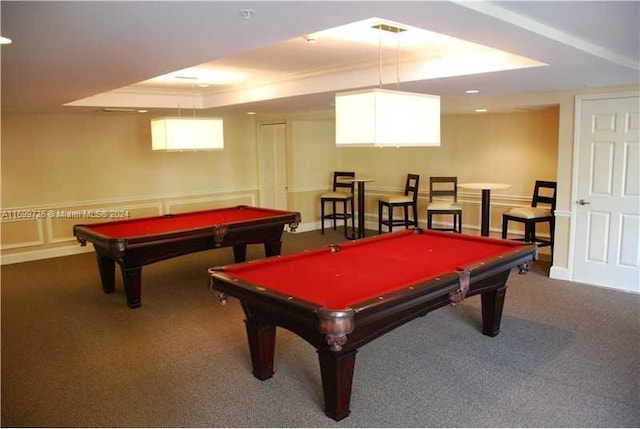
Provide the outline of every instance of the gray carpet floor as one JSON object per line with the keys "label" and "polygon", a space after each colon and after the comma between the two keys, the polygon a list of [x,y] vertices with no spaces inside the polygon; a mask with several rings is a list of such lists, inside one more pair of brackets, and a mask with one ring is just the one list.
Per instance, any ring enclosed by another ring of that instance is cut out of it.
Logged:
{"label": "gray carpet floor", "polygon": [[[142,308],[128,310],[118,273],[116,294],[102,294],[94,253],[3,266],[1,270],[1,385],[1,426],[97,427],[640,427],[640,296],[548,278],[549,262],[540,261],[526,276],[511,273],[500,334],[493,339],[480,334],[480,297],[469,298],[456,308],[444,307],[413,321],[362,347],[357,354],[350,416],[338,423],[324,416],[320,372],[314,348],[286,330],[278,329],[274,378],[261,382],[252,376],[242,312],[236,299],[221,307],[208,290],[207,267],[232,262],[231,249],[218,249],[161,262],[143,268]],[[343,241],[341,235],[330,230],[324,237],[317,232],[284,235],[283,254]],[[250,246],[249,259],[262,257],[262,248]]]}

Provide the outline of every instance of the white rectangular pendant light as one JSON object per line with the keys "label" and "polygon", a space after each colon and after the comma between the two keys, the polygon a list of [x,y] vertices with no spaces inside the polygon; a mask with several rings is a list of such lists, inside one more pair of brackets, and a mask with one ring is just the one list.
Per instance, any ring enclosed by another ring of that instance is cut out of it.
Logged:
{"label": "white rectangular pendant light", "polygon": [[365,90],[337,93],[335,97],[336,132],[336,143],[338,147],[344,146],[369,147],[375,146],[382,147],[401,147],[440,146],[440,97],[432,95],[389,90],[378,88]]}
{"label": "white rectangular pendant light", "polygon": [[165,151],[208,150],[224,149],[223,124],[223,120],[218,118],[160,118],[151,120],[152,146],[152,150]]}

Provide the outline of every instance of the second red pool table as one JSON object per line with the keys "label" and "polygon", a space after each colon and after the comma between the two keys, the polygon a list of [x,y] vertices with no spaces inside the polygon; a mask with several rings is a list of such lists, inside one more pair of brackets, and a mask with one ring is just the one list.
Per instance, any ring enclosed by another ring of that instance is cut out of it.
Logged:
{"label": "second red pool table", "polygon": [[481,294],[483,335],[494,336],[499,332],[507,279],[512,268],[519,267],[521,273],[525,273],[536,254],[536,247],[518,242],[416,229],[394,233],[287,256],[210,269],[211,289],[223,303],[229,295],[239,299],[243,307],[254,376],[262,380],[272,377],[276,326],[281,326],[297,334],[316,348],[319,358],[326,414],[337,421],[348,415],[356,353],[359,347],[413,319],[450,303],[456,304],[467,296]]}
{"label": "second red pool table", "polygon": [[280,255],[281,249],[281,238],[285,224],[294,232],[301,219],[299,213],[279,210],[246,206],[233,207],[109,222],[74,226],[72,231],[82,246],[91,241],[95,249],[104,293],[112,293],[115,289],[114,271],[116,262],[120,265],[127,299],[127,304],[131,309],[141,306],[141,276],[142,266],[163,260],[187,254],[219,247],[232,246],[236,263],[246,261],[246,248],[248,244],[264,244],[266,256]]}

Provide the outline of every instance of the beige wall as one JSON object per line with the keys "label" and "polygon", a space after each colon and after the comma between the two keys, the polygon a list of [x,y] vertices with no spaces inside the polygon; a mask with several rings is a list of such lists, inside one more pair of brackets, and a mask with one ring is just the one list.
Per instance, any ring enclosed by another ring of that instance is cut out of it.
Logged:
{"label": "beige wall", "polygon": [[[84,209],[127,210],[130,216],[145,216],[236,204],[258,204],[256,121],[251,117],[225,118],[225,147],[224,151],[163,153],[151,151],[149,117],[145,115],[88,113],[52,114],[7,113],[2,115],[2,209],[51,209],[73,212]],[[457,175],[461,181],[496,181],[513,184],[513,189],[494,195],[493,228],[499,228],[500,208],[527,203],[535,178],[554,180],[557,160],[558,109],[550,109],[519,113],[475,115],[444,115],[442,121],[442,146],[437,148],[335,148],[333,117],[325,114],[286,117],[289,195],[290,209],[302,212],[303,230],[319,228],[319,195],[330,186],[331,174],[336,169],[348,169],[377,180],[367,185],[367,219],[370,227],[375,228],[377,223],[376,196],[401,190],[407,172],[421,174],[420,219],[423,223],[429,175]],[[59,255],[62,248],[69,252],[78,251],[70,229],[74,224],[110,220],[85,218],[64,219],[57,216],[35,219],[11,220],[2,224],[3,260],[30,253],[33,258]],[[465,206],[464,225],[468,228],[478,228],[480,195],[474,192],[461,192],[461,200]]]}
{"label": "beige wall", "polygon": [[251,118],[228,119],[224,122],[226,146],[224,151],[188,152],[152,152],[149,119],[147,115],[115,114],[22,114],[2,113],[2,207],[9,207],[64,203],[93,200],[133,198],[174,194],[186,194],[224,190],[255,190],[257,181],[254,126]]}
{"label": "beige wall", "polygon": [[[149,115],[90,113],[46,114],[2,113],[1,157],[3,219],[1,224],[2,262],[53,256],[79,251],[71,230],[74,224],[113,220],[109,218],[76,217],[80,210],[114,210],[106,215],[127,214],[132,217],[147,216],[239,204],[257,204],[257,169],[255,123],[253,117],[225,118],[225,147],[224,151],[182,152],[163,153],[151,151]],[[20,214],[29,218],[16,219]],[[43,215],[35,219],[34,212]]]}
{"label": "beige wall", "polygon": [[303,189],[325,184],[330,182],[332,173],[335,169],[338,162],[339,151],[335,144],[335,129],[333,120],[305,120],[291,119],[290,124],[290,143],[292,147],[291,172],[290,177],[294,189]]}
{"label": "beige wall", "polygon": [[335,145],[335,128],[333,118],[303,119],[294,117],[288,119],[289,126],[288,143],[291,148],[288,162],[289,168],[289,186],[291,209],[300,211],[303,223],[308,225],[304,229],[314,229],[319,228],[318,220],[320,215],[319,197],[321,193],[326,191],[330,185],[332,178],[332,174],[338,164],[339,151]]}
{"label": "beige wall", "polygon": [[[458,176],[460,182],[471,181],[491,181],[511,184],[513,188],[503,191],[494,191],[492,201],[492,227],[495,234],[499,234],[502,210],[515,205],[529,205],[535,179],[556,180],[559,110],[556,106],[527,112],[460,115],[444,115],[442,119],[442,145],[438,148],[335,148],[333,118],[315,121],[290,119],[290,143],[293,147],[290,164],[294,207],[302,213],[303,223],[316,222],[314,229],[318,227],[320,210],[318,196],[329,188],[332,170],[354,170],[358,175],[376,179],[366,185],[367,223],[370,228],[377,229],[377,198],[383,194],[402,191],[407,172],[421,175],[419,214],[421,224],[426,223],[426,205],[428,201],[428,176],[449,175]],[[480,205],[481,196],[479,192],[460,189],[460,198],[465,210],[463,217],[464,227],[470,230],[479,229]],[[435,221],[446,221],[442,218]]]}
{"label": "beige wall", "polygon": [[[303,229],[319,228],[319,194],[329,188],[331,172],[336,169],[350,169],[377,179],[367,185],[367,219],[369,228],[377,225],[376,197],[382,194],[401,190],[406,172],[422,174],[420,220],[424,223],[424,206],[428,197],[428,175],[456,174],[460,181],[489,180],[513,184],[511,189],[492,193],[492,230],[497,234],[502,210],[513,205],[528,205],[534,179],[558,180],[558,206],[554,266],[559,278],[568,274],[573,203],[572,199],[574,99],[577,94],[639,90],[634,87],[588,89],[580,92],[542,93],[495,97],[450,97],[443,99],[442,146],[438,148],[384,149],[335,149],[332,112],[324,111],[274,118],[287,122],[287,148],[290,209],[302,212]],[[39,208],[81,209],[86,208],[127,208],[136,216],[237,204],[259,204],[255,122],[274,121],[273,117],[251,117],[225,118],[226,150],[218,152],[153,153],[150,148],[149,116],[118,114],[26,114],[2,112],[1,180],[2,209]],[[66,219],[14,221],[2,220],[2,263],[61,255],[60,247],[69,253],[78,252],[69,225],[82,222]],[[478,229],[480,194],[461,189],[465,227]],[[449,112],[487,103],[501,109],[511,106],[529,106],[523,112],[458,115]]]}
{"label": "beige wall", "polygon": [[558,108],[550,108],[545,110],[522,113],[507,113],[460,115],[446,115],[442,117],[441,128],[442,143],[440,147],[420,148],[356,148],[342,149],[341,167],[355,169],[358,173],[376,178],[376,182],[369,187],[373,189],[398,189],[404,185],[406,173],[416,173],[421,175],[421,193],[428,193],[428,176],[457,176],[460,182],[498,182],[511,184],[513,188],[499,193],[510,195],[530,195],[533,188],[532,179],[555,180],[556,172],[558,140]]}

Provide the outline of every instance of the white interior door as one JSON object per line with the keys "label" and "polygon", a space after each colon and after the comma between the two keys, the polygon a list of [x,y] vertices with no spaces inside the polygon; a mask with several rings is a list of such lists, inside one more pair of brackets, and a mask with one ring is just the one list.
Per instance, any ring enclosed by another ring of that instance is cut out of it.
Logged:
{"label": "white interior door", "polygon": [[288,207],[287,193],[288,195],[287,179],[286,156],[286,143],[285,124],[279,123],[277,124],[263,124],[259,125],[259,148],[258,152],[259,160],[260,190],[260,206],[262,207],[286,210]]}
{"label": "white interior door", "polygon": [[640,96],[630,96],[621,98],[583,99],[578,102],[577,173],[575,208],[576,218],[574,249],[573,280],[581,282],[640,292],[640,171],[639,116]]}

